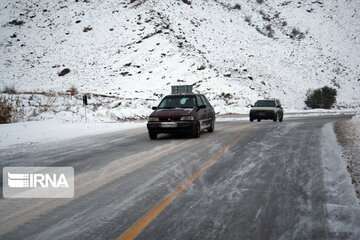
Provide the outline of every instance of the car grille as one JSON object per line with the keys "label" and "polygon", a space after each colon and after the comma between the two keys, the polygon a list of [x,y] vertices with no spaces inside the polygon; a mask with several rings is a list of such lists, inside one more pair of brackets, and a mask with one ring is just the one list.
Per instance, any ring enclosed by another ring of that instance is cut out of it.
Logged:
{"label": "car grille", "polygon": [[274,115],[274,111],[270,110],[259,110],[252,113],[253,114],[255,115],[253,116],[258,116],[263,117],[261,116],[266,117],[272,117]]}
{"label": "car grille", "polygon": [[274,112],[273,110],[258,110],[254,112],[258,113],[271,114],[275,113]]}
{"label": "car grille", "polygon": [[169,122],[176,121],[180,121],[181,116],[178,116],[174,117],[161,117],[158,119],[162,122]]}

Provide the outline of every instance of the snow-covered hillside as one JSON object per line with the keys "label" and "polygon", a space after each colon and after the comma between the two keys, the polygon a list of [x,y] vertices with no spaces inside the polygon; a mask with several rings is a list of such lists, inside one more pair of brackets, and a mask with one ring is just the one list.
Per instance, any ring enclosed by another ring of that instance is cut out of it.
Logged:
{"label": "snow-covered hillside", "polygon": [[[303,109],[306,90],[327,85],[338,89],[338,106],[360,106],[360,2],[356,0],[320,0],[316,1],[272,0],[110,0],[99,1],[91,0],[64,0],[60,1],[44,0],[19,1],[3,0],[0,4],[0,89],[12,85],[20,92],[48,91],[64,92],[74,85],[81,93],[95,93],[118,97],[117,103],[107,105],[108,110],[128,117],[140,112],[145,116],[150,110],[150,106],[156,104],[162,95],[169,93],[171,84],[194,84],[194,89],[207,95],[219,113],[242,112],[259,97],[278,97],[288,109]],[[65,68],[71,71],[63,76]]]}

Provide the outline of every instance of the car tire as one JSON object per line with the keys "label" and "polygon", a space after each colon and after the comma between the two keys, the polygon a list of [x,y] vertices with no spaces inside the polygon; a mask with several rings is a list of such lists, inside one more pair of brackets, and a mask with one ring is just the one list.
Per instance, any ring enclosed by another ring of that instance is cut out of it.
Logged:
{"label": "car tire", "polygon": [[213,132],[215,128],[215,122],[214,118],[211,122],[209,129],[208,127],[208,132]]}
{"label": "car tire", "polygon": [[274,116],[273,120],[275,123],[278,119],[278,116],[277,112]]}
{"label": "car tire", "polygon": [[152,140],[156,140],[157,138],[157,133],[151,132],[149,132],[149,138]]}
{"label": "car tire", "polygon": [[193,128],[192,133],[192,137],[195,138],[199,138],[200,136],[200,124],[198,123],[197,122]]}
{"label": "car tire", "polygon": [[283,115],[279,118],[279,122],[282,122],[283,120]]}
{"label": "car tire", "polygon": [[261,119],[259,118],[256,120],[259,122],[261,122]]}

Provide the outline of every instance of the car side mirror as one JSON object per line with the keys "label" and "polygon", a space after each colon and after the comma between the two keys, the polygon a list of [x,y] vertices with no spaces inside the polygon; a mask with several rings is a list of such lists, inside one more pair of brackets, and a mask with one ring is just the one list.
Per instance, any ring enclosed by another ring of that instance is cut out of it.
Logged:
{"label": "car side mirror", "polygon": [[200,109],[205,109],[206,107],[206,105],[201,105],[197,107]]}
{"label": "car side mirror", "polygon": [[157,110],[159,108],[155,106],[154,107],[153,105],[152,110]]}

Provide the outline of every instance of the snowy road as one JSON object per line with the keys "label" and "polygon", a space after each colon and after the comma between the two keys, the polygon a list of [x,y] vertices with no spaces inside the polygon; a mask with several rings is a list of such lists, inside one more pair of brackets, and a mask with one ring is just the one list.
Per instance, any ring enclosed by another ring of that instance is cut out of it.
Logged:
{"label": "snowy road", "polygon": [[[162,137],[156,141],[149,141],[145,129],[140,128],[77,139],[56,144],[43,144],[21,148],[16,151],[0,151],[0,166],[74,166],[76,175],[75,199],[65,200],[33,199],[0,200],[0,239],[134,239],[252,239],[360,239],[360,210],[348,181],[346,172],[336,150],[331,124],[342,116],[292,119],[281,123],[266,122],[254,123],[232,121],[217,123],[214,134],[203,133],[200,139]],[[336,186],[337,179],[331,177],[334,168],[342,186]]]}

